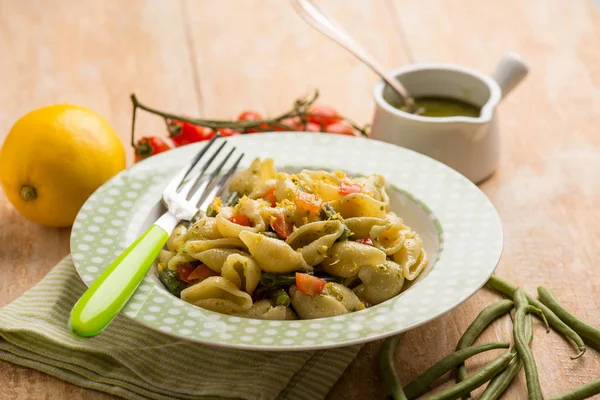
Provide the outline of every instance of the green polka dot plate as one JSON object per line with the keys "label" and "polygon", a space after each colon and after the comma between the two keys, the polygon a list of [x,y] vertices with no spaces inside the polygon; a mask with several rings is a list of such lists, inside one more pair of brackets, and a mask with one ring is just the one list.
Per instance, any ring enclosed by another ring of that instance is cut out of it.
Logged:
{"label": "green polka dot plate", "polygon": [[[125,315],[145,325],[180,338],[218,346],[260,350],[306,350],[346,346],[375,340],[411,329],[442,315],[460,304],[482,287],[494,270],[501,256],[503,240],[500,220],[493,206],[482,192],[466,178],[441,163],[415,152],[379,141],[335,135],[298,133],[255,134],[227,138],[247,155],[241,167],[247,166],[254,157],[272,157],[279,168],[340,169],[352,174],[382,173],[388,183],[392,210],[402,217],[422,238],[430,259],[429,267],[413,284],[397,296],[383,303],[358,312],[323,319],[290,321],[267,321],[230,316],[206,310],[184,302],[167,292],[158,279],[155,266],[147,275],[123,310]],[[73,226],[71,241],[72,257],[82,280],[88,285],[133,241],[161,214],[162,208],[160,201],[162,190],[168,181],[204,144],[200,143],[172,150],[152,157],[120,173],[95,192],[82,207]]]}

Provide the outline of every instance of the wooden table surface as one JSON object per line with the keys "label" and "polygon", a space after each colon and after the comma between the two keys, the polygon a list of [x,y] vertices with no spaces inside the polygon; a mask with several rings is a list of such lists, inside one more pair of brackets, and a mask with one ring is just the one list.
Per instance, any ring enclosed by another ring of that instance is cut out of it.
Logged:
{"label": "wooden table surface", "polygon": [[[389,68],[417,61],[451,61],[489,73],[504,51],[517,50],[531,66],[531,74],[499,107],[502,142],[501,162],[497,174],[480,186],[498,209],[504,224],[505,248],[497,273],[533,292],[538,285],[549,285],[564,303],[587,321],[600,323],[600,212],[600,10],[592,0],[571,1],[385,0],[323,0],[318,2]],[[0,142],[20,115],[43,105],[66,102],[88,106],[107,118],[120,135],[129,153],[130,93],[135,92],[144,102],[169,110],[215,118],[233,117],[245,108],[272,114],[287,109],[294,99],[318,87],[323,101],[361,122],[368,123],[374,109],[370,90],[377,77],[350,55],[305,25],[284,0],[80,1],[0,0]],[[41,279],[69,250],[69,230],[44,228],[21,218],[0,192],[0,306],[9,303]],[[461,334],[482,308],[498,297],[482,289],[464,304],[442,317],[407,333],[397,353],[396,365],[402,381],[406,382],[452,350]],[[546,334],[536,321],[534,348],[544,393],[548,397],[600,376],[600,353],[592,350],[581,360],[569,361],[573,349],[555,333]],[[35,371],[0,361],[0,399],[108,399],[114,397],[77,387]],[[366,345],[329,395],[329,399],[372,399],[385,394],[375,366],[379,342]],[[511,322],[506,318],[496,322],[480,341],[510,340]],[[139,134],[163,134],[161,122],[148,117],[141,120]],[[525,396],[524,378],[521,374],[504,398],[517,400]],[[496,353],[477,356],[468,366],[475,369]]]}

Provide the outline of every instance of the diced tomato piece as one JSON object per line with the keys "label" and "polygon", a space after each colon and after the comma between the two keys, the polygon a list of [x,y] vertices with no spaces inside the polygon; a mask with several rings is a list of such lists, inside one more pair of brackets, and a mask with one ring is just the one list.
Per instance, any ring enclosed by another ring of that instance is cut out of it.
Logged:
{"label": "diced tomato piece", "polygon": [[362,189],[362,186],[358,184],[352,183],[342,182],[338,191],[339,194],[343,196],[354,193],[360,193]]}
{"label": "diced tomato piece", "polygon": [[220,274],[210,269],[207,265],[202,264],[194,269],[192,273],[187,276],[187,281],[197,283],[202,281],[209,277],[213,276],[217,276]]}
{"label": "diced tomato piece", "polygon": [[373,246],[373,243],[370,237],[365,238],[356,240],[356,242],[367,245],[372,246]]}
{"label": "diced tomato piece", "polygon": [[250,221],[247,216],[246,216],[243,214],[237,214],[232,217],[228,220],[236,224],[244,226],[250,226]]}
{"label": "diced tomato piece", "polygon": [[320,210],[322,201],[318,199],[313,195],[302,191],[297,192],[296,204],[300,207],[310,212],[314,213],[318,213]]}
{"label": "diced tomato piece", "polygon": [[296,285],[300,291],[308,295],[314,296],[321,293],[324,289],[326,284],[325,280],[314,276],[302,273],[296,273]]}
{"label": "diced tomato piece", "polygon": [[286,221],[283,213],[278,213],[275,217],[271,222],[272,229],[276,232],[278,236],[284,239],[290,236],[293,231],[293,224]]}
{"label": "diced tomato piece", "polygon": [[272,188],[267,190],[261,197],[270,203],[272,207],[275,207],[276,205],[277,199],[274,193],[275,192],[275,188],[274,187]]}
{"label": "diced tomato piece", "polygon": [[180,280],[186,283],[190,283],[188,279],[188,278],[193,271],[194,271],[194,267],[192,265],[186,264],[177,265],[176,272],[179,279]]}

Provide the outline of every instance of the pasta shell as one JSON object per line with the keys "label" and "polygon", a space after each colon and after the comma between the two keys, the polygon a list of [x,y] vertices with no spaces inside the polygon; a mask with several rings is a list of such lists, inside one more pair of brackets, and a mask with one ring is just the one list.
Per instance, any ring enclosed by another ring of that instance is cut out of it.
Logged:
{"label": "pasta shell", "polygon": [[167,241],[167,247],[169,251],[175,252],[179,252],[185,244],[187,228],[181,224],[174,228],[172,233]]}
{"label": "pasta shell", "polygon": [[242,290],[250,294],[256,289],[261,277],[261,270],[254,260],[248,256],[240,254],[230,254],[223,265],[221,273],[223,277],[229,280]]}
{"label": "pasta shell", "polygon": [[337,220],[332,220],[328,221],[322,221],[310,223],[303,225],[294,231],[285,241],[295,250],[300,249],[302,256],[307,263],[313,266],[322,262],[325,258],[329,250],[335,242],[342,234],[344,230],[343,224]]}
{"label": "pasta shell", "polygon": [[388,205],[365,194],[361,193],[354,193],[345,196],[338,200],[330,203],[335,210],[340,213],[343,218],[366,217],[385,218],[386,216]]}
{"label": "pasta shell", "polygon": [[309,270],[314,269],[308,265],[300,253],[295,251],[284,241],[267,237],[263,235],[243,230],[240,234],[240,238],[247,247],[252,257],[256,260],[263,271],[278,273],[287,273],[296,271]]}
{"label": "pasta shell", "polygon": [[197,254],[210,249],[219,248],[240,249],[244,250],[246,248],[244,244],[240,239],[236,238],[220,238],[222,239],[204,240],[192,240],[187,242],[183,248],[183,252],[187,253],[193,257],[197,259]]}
{"label": "pasta shell", "polygon": [[404,280],[401,267],[394,262],[388,260],[385,263],[374,266],[361,267],[358,272],[358,276],[363,283],[355,288],[354,291],[359,297],[371,304],[378,304],[391,298],[397,295],[401,292],[403,286]]}
{"label": "pasta shell", "polygon": [[171,251],[165,250],[164,249],[160,251],[160,252],[157,259],[158,261],[158,263],[166,264],[168,263],[170,259],[174,257],[176,253]]}
{"label": "pasta shell", "polygon": [[172,270],[176,270],[178,266],[185,264],[187,264],[195,260],[194,258],[189,255],[185,253],[181,252],[182,253],[178,253],[169,260],[167,264],[168,268]]}
{"label": "pasta shell", "polygon": [[362,185],[362,192],[385,204],[389,204],[389,197],[387,193],[385,188],[386,184],[385,179],[382,175],[377,174],[373,174],[366,177],[360,178],[355,179],[356,182]]}
{"label": "pasta shell", "polygon": [[385,253],[375,247],[351,241],[341,241],[333,245],[329,255],[321,264],[324,270],[331,275],[346,278],[355,275],[361,266],[372,266],[382,264],[386,259]]}
{"label": "pasta shell", "polygon": [[299,318],[296,315],[289,307],[283,306],[272,306],[271,300],[261,300],[254,303],[248,311],[236,314],[236,315],[250,318],[268,320],[295,320]]}
{"label": "pasta shell", "polygon": [[253,190],[263,182],[275,178],[277,172],[274,166],[273,159],[268,158],[261,161],[259,158],[255,158],[250,166],[245,170],[235,175],[231,180],[229,187],[230,192],[236,191],[242,194],[247,195],[251,194]]}
{"label": "pasta shell", "polygon": [[217,227],[216,218],[212,217],[203,217],[192,225],[188,231],[186,237],[187,240],[202,239],[217,239],[223,237],[219,231]]}
{"label": "pasta shell", "polygon": [[199,260],[214,271],[220,273],[227,257],[233,254],[247,254],[237,249],[213,248],[192,255],[198,260]]}
{"label": "pasta shell", "polygon": [[181,293],[181,299],[192,304],[217,312],[228,314],[232,314],[236,312],[241,312],[249,309],[252,305],[252,299],[250,295],[240,290],[231,281],[219,276],[213,276],[185,289]]}
{"label": "pasta shell", "polygon": [[411,235],[404,240],[403,247],[396,253],[392,255],[392,259],[402,267],[403,273],[407,280],[412,281],[418,277],[428,264],[428,258],[423,246],[422,240],[416,233],[412,232]]}
{"label": "pasta shell", "polygon": [[382,218],[370,217],[354,217],[345,219],[344,222],[348,228],[352,233],[352,239],[361,239],[366,238],[370,236],[371,229],[375,226],[386,225],[388,220]]}
{"label": "pasta shell", "polygon": [[294,285],[290,287],[290,292],[291,302],[298,315],[302,319],[311,319],[329,317],[348,313],[347,308],[339,301],[334,297],[324,293],[319,294],[312,296],[305,294]]}
{"label": "pasta shell", "polygon": [[383,251],[385,254],[390,255],[399,251],[403,246],[407,234],[411,234],[411,230],[401,223],[389,223],[382,226],[373,226],[370,232],[370,236],[374,246]]}

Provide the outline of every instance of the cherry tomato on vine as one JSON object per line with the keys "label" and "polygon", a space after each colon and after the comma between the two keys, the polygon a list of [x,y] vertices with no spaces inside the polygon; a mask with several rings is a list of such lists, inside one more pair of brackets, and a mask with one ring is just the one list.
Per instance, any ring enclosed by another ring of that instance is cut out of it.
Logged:
{"label": "cherry tomato on vine", "polygon": [[149,137],[144,137],[137,141],[134,147],[135,155],[135,162],[141,161],[141,160],[156,154],[164,152],[169,150],[172,148],[164,139],[154,136]]}
{"label": "cherry tomato on vine", "polygon": [[[255,111],[244,111],[237,117],[237,121],[255,121],[262,120],[265,118],[261,114]],[[264,130],[269,130],[269,124],[262,124],[258,126],[261,129],[251,128],[247,128],[245,132],[251,133],[255,133],[260,132]]]}
{"label": "cherry tomato on vine", "polygon": [[175,145],[178,147],[192,143],[211,139],[214,135],[214,131],[211,129],[178,120],[174,120],[170,122],[169,127],[170,136]]}
{"label": "cherry tomato on vine", "polygon": [[329,133],[347,135],[351,136],[355,136],[355,133],[353,128],[347,124],[342,122],[338,122],[340,123],[336,123],[326,126],[325,131]]}
{"label": "cherry tomato on vine", "polygon": [[304,129],[304,125],[300,119],[301,118],[295,117],[289,117],[291,118],[286,118],[280,121],[285,127],[279,126],[275,126],[275,131],[303,131]]}
{"label": "cherry tomato on vine", "polygon": [[317,105],[310,108],[308,118],[309,122],[315,123],[320,126],[327,126],[336,123],[341,122],[340,114],[332,107],[324,105]]}
{"label": "cherry tomato on vine", "polygon": [[321,128],[320,125],[312,122],[308,122],[304,127],[303,131],[314,132],[321,132]]}
{"label": "cherry tomato on vine", "polygon": [[230,128],[218,128],[217,130],[220,135],[224,137],[234,136],[236,135],[240,135],[240,132],[234,130]]}

